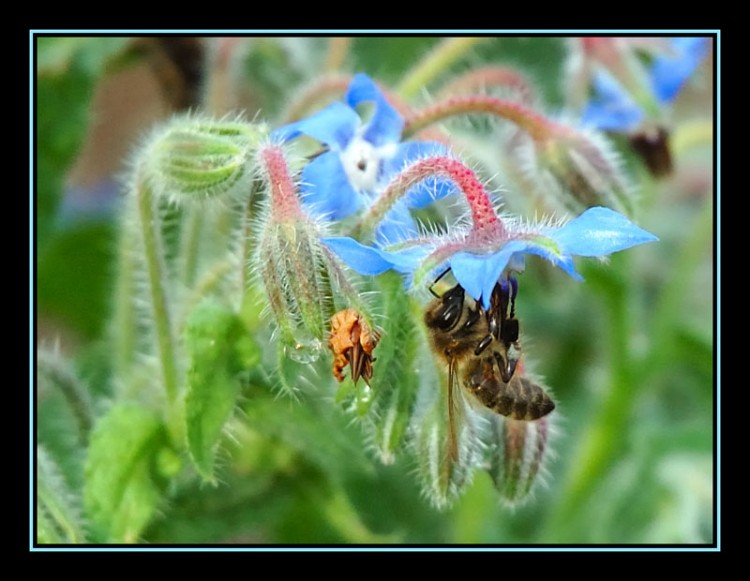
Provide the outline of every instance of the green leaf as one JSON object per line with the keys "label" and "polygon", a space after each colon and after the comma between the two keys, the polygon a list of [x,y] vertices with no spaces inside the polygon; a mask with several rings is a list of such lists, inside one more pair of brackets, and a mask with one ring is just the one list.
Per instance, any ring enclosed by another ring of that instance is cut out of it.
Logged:
{"label": "green leaf", "polygon": [[61,471],[52,458],[43,447],[39,446],[37,450],[36,469],[37,467],[36,500],[37,543],[73,544],[85,542],[80,499],[74,496],[67,487]]}
{"label": "green leaf", "polygon": [[99,421],[91,435],[89,452],[85,468],[84,508],[91,522],[93,535],[98,541],[132,543],[137,542],[146,525],[152,520],[160,503],[165,487],[163,476],[158,472],[158,461],[163,450],[168,447],[167,433],[159,416],[151,410],[137,403],[120,403],[111,408]]}
{"label": "green leaf", "polygon": [[202,477],[215,483],[214,471],[217,449],[224,426],[231,416],[240,390],[240,383],[237,375],[243,366],[253,366],[259,359],[259,352],[238,317],[226,308],[213,300],[204,300],[192,311],[187,321],[185,342],[189,366],[185,408],[187,443],[191,458]]}

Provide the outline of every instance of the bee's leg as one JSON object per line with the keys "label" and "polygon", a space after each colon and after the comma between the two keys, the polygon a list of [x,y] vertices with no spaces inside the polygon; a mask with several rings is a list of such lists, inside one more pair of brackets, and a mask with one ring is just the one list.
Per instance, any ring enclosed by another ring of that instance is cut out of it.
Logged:
{"label": "bee's leg", "polygon": [[499,368],[501,377],[504,383],[508,383],[513,376],[518,362],[518,358],[513,358],[509,356],[508,351],[501,353],[498,351],[494,351],[493,354]]}
{"label": "bee's leg", "polygon": [[509,318],[515,318],[515,303],[518,292],[518,283],[516,277],[509,277],[510,289],[510,307]]}
{"label": "bee's leg", "polygon": [[491,344],[493,340],[493,335],[489,334],[482,339],[475,349],[474,355],[478,356]]}
{"label": "bee's leg", "polygon": [[[509,306],[509,311],[506,318],[504,318],[502,328],[500,334],[500,339],[505,346],[507,351],[510,350],[512,344],[516,344],[520,333],[520,325],[518,319],[515,318],[515,302],[518,289],[518,285],[515,278],[511,277],[508,279],[507,292],[507,298],[505,304]],[[521,348],[515,345],[517,349]]]}
{"label": "bee's leg", "polygon": [[516,343],[518,341],[520,330],[519,321],[514,318],[505,321],[505,323],[501,331],[501,340],[507,349],[512,343]]}

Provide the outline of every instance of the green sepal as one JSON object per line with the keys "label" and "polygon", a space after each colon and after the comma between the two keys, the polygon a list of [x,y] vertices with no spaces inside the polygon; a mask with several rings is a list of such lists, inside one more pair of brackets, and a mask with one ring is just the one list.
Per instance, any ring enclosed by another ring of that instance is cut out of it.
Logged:
{"label": "green sepal", "polygon": [[419,321],[414,320],[416,316],[411,309],[411,300],[404,290],[401,277],[393,273],[388,273],[380,279],[385,312],[382,321],[382,338],[375,351],[376,360],[373,364],[373,376],[371,380],[372,400],[372,412],[369,416],[373,432],[373,442],[383,462],[391,463],[404,441],[414,413],[419,384],[415,361],[418,347],[418,335]]}
{"label": "green sepal", "polygon": [[547,417],[534,421],[525,421],[509,419],[495,414],[486,414],[487,421],[483,433],[484,465],[504,503],[510,506],[517,505],[528,499],[543,467],[549,434],[549,427]]}
{"label": "green sepal", "polygon": [[206,200],[243,191],[242,186],[250,182],[250,170],[252,154],[259,140],[265,136],[267,131],[263,126],[239,122],[215,120],[193,116],[176,116],[153,136],[151,142],[141,152],[142,165],[152,187],[157,195],[167,197],[175,203]]}
{"label": "green sepal", "polygon": [[431,353],[426,353],[426,347],[420,360],[421,366],[420,380],[423,384],[422,390],[427,401],[423,402],[423,410],[415,422],[416,437],[414,443],[418,474],[424,494],[436,508],[443,509],[449,507],[471,481],[473,470],[476,464],[478,447],[477,434],[477,417],[468,406],[461,387],[458,383],[453,386],[452,399],[452,412],[454,419],[454,437],[450,436],[448,373]]}

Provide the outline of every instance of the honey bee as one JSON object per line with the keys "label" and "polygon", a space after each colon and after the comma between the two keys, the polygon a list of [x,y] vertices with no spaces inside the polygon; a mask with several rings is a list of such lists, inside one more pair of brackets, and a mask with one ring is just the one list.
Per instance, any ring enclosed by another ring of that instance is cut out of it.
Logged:
{"label": "honey bee", "polygon": [[[501,415],[518,420],[536,420],[549,414],[555,407],[553,401],[541,387],[515,372],[521,353],[519,339],[519,323],[515,316],[515,285],[510,282],[504,285],[496,284],[491,295],[489,309],[485,310],[481,303],[466,296],[465,290],[453,278],[449,269],[440,275],[430,289],[436,298],[429,304],[425,313],[425,323],[429,330],[433,350],[448,365],[448,379],[450,452],[454,459],[457,455],[454,403],[454,387],[457,382],[483,406]],[[437,287],[443,288],[444,292],[435,292]]]}

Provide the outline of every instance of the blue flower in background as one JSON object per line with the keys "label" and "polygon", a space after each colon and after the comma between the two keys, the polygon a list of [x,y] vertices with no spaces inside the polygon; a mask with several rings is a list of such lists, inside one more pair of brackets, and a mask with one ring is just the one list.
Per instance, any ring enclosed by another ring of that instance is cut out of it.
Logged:
{"label": "blue flower in background", "polygon": [[[487,251],[477,245],[469,233],[463,245],[454,241],[447,242],[453,249],[437,266],[450,266],[457,281],[476,301],[482,299],[485,308],[489,308],[489,300],[495,284],[504,278],[505,270],[522,271],[526,254],[541,256],[577,280],[583,279],[574,268],[573,256],[601,257],[642,244],[659,240],[656,236],[638,227],[621,214],[605,207],[595,207],[587,210],[576,218],[558,228],[549,226],[506,232],[496,240],[481,240]],[[444,256],[439,243],[386,248],[377,248],[363,245],[349,237],[324,238],[325,243],[354,270],[365,275],[376,275],[391,269],[413,276],[431,256]]]}
{"label": "blue flower in background", "polygon": [[585,109],[582,118],[583,124],[610,131],[630,132],[635,129],[646,119],[651,116],[648,110],[661,108],[673,101],[684,84],[694,72],[707,52],[709,44],[706,37],[679,37],[670,39],[669,50],[665,53],[655,56],[647,73],[648,80],[647,95],[637,97],[626,90],[614,76],[604,69],[599,69],[595,72],[592,82],[595,95]]}
{"label": "blue flower in background", "polygon": [[[400,142],[404,120],[369,77],[358,73],[353,78],[343,102],[335,102],[310,117],[284,126],[273,132],[272,137],[286,141],[304,134],[327,146],[327,150],[308,163],[302,171],[301,195],[303,200],[313,212],[331,220],[341,220],[370,206],[376,195],[387,185],[388,181],[408,163],[427,156],[446,153],[446,147],[436,142]],[[394,241],[417,231],[409,210],[411,208],[420,208],[454,191],[449,181],[432,179],[414,187],[388,214],[378,229],[377,238],[379,242]],[[372,115],[365,124],[355,108],[364,103],[373,103]]]}

